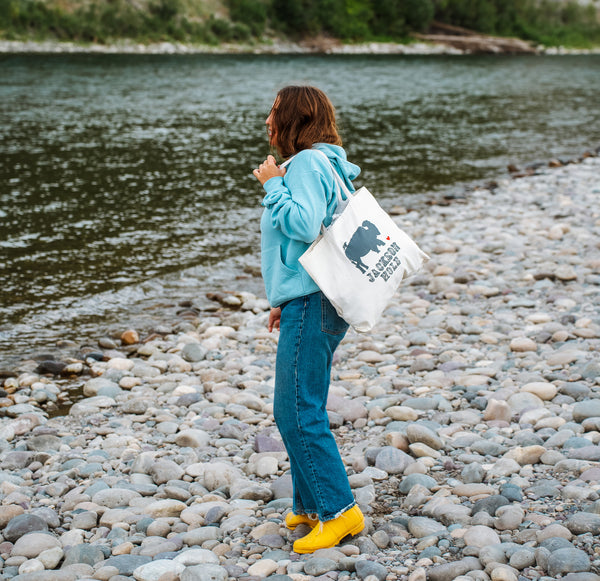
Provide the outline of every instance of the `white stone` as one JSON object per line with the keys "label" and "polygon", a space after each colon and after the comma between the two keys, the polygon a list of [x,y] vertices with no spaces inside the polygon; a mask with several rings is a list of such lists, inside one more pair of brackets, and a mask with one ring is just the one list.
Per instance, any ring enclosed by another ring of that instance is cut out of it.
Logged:
{"label": "white stone", "polygon": [[519,413],[530,408],[544,408],[544,403],[537,395],[527,392],[520,392],[509,396],[508,403],[514,413]]}
{"label": "white stone", "polygon": [[124,371],[130,371],[135,365],[134,361],[124,358],[116,357],[108,360],[108,367],[112,369]]}
{"label": "white stone", "polygon": [[460,484],[456,486],[452,489],[453,493],[458,496],[462,496],[469,497],[483,495],[491,495],[495,493],[495,489],[491,486],[485,484],[477,483],[470,483],[468,484]]}
{"label": "white stone", "polygon": [[534,313],[526,317],[526,321],[530,322],[534,324],[541,324],[550,322],[552,319],[551,315],[547,313]]}
{"label": "white stone", "polygon": [[528,338],[524,337],[518,337],[511,340],[510,345],[510,349],[515,352],[524,352],[537,351],[537,344],[532,340]]}
{"label": "white stone", "polygon": [[511,567],[507,565],[499,565],[492,570],[491,575],[491,581],[518,581],[518,573]]}
{"label": "white stone", "polygon": [[198,429],[186,429],[177,433],[175,440],[176,444],[181,447],[188,447],[199,448],[206,447],[210,442],[210,435],[205,431]]}
{"label": "white stone", "polygon": [[145,507],[144,512],[153,518],[157,518],[176,517],[180,515],[182,511],[186,509],[187,505],[183,502],[171,499],[166,499],[153,502]]}
{"label": "white stone", "polygon": [[104,507],[110,508],[114,508],[122,506],[128,506],[132,499],[142,497],[139,493],[133,490],[121,488],[112,488],[98,491],[92,498],[92,502]]}
{"label": "white stone", "polygon": [[496,517],[494,520],[494,525],[497,530],[513,530],[517,529],[524,519],[525,513],[521,507],[517,505],[508,505],[497,508],[496,512]]}
{"label": "white stone", "polygon": [[133,575],[136,581],[159,581],[161,576],[167,573],[174,573],[175,575],[179,575],[187,568],[182,564],[174,560],[160,559],[148,563],[137,568],[133,571]]}
{"label": "white stone", "polygon": [[564,350],[553,353],[546,358],[546,363],[551,367],[567,365],[577,360],[581,355],[579,351],[574,349],[567,349],[569,350]]}
{"label": "white stone", "polygon": [[202,335],[207,338],[214,337],[227,337],[231,336],[235,334],[235,329],[229,326],[213,326],[207,328]]}
{"label": "white stone", "polygon": [[199,548],[197,549],[189,549],[181,553],[174,558],[173,561],[180,563],[186,566],[190,566],[209,563],[215,564],[219,564],[219,557],[209,550]]}
{"label": "white stone", "polygon": [[257,461],[254,465],[254,473],[258,476],[262,478],[271,475],[277,474],[278,470],[278,461],[276,457],[270,456],[263,456],[257,460]]}
{"label": "white stone", "polygon": [[277,570],[278,566],[277,562],[271,559],[265,558],[266,559],[261,559],[252,565],[248,569],[248,573],[253,576],[263,577],[267,577],[273,573]]}
{"label": "white stone", "polygon": [[412,408],[405,406],[391,406],[386,409],[385,412],[386,415],[396,421],[416,421],[418,418],[418,412]]}
{"label": "white stone", "polygon": [[50,534],[33,532],[20,537],[15,543],[11,551],[11,556],[21,556],[29,558],[34,558],[44,551],[61,546],[60,540]]}
{"label": "white stone", "polygon": [[214,490],[223,486],[231,486],[237,480],[243,477],[242,473],[236,468],[231,465],[224,462],[215,462],[211,463],[198,463],[187,466],[185,470],[188,475],[198,479],[209,491]]}
{"label": "white stone", "polygon": [[50,570],[55,569],[63,557],[65,553],[61,547],[53,547],[55,548],[48,549],[40,553],[37,558],[43,565],[45,569]]}
{"label": "white stone", "polygon": [[464,536],[465,543],[470,546],[473,546],[481,548],[491,545],[500,544],[501,541],[496,531],[486,526],[476,525],[467,530]]}
{"label": "white stone", "polygon": [[541,399],[545,401],[551,400],[555,397],[557,393],[557,389],[555,385],[551,383],[545,382],[532,382],[523,386],[522,390],[526,392],[532,393],[537,396]]}
{"label": "white stone", "polygon": [[78,529],[74,529],[65,532],[61,535],[60,540],[62,547],[64,548],[81,544],[84,542],[85,531]]}
{"label": "white stone", "polygon": [[417,442],[409,445],[409,449],[414,456],[418,458],[426,457],[435,458],[439,458],[443,455],[440,452],[421,442]]}
{"label": "white stone", "polygon": [[44,571],[44,565],[37,559],[30,559],[21,564],[18,569],[19,575],[24,575],[38,571]]}

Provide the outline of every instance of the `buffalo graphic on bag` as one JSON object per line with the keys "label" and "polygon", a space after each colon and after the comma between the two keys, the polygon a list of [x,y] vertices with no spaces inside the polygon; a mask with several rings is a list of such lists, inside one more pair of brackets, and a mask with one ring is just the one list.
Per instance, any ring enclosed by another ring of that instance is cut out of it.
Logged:
{"label": "buffalo graphic on bag", "polygon": [[362,224],[354,233],[348,243],[344,243],[343,248],[348,259],[363,273],[367,272],[368,267],[362,262],[362,258],[372,251],[379,253],[379,246],[385,246],[385,242],[378,239],[380,231],[372,222],[365,220]]}

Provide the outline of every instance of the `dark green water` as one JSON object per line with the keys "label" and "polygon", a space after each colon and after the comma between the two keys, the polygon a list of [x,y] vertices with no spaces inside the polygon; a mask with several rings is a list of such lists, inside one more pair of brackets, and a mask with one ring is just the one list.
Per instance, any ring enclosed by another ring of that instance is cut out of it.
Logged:
{"label": "dark green water", "polygon": [[289,83],[312,83],[324,88],[336,104],[349,157],[364,169],[361,178],[387,207],[459,189],[466,183],[505,175],[508,162],[524,164],[553,157],[572,157],[600,144],[600,56],[542,57],[260,56],[0,56],[0,361],[51,345],[61,338],[93,342],[112,325],[136,324],[150,311],[159,319],[161,306],[189,299],[200,305],[207,290],[219,289],[261,291],[260,279],[242,275],[245,265],[258,266],[260,190],[250,171],[268,154],[263,122],[278,88]]}

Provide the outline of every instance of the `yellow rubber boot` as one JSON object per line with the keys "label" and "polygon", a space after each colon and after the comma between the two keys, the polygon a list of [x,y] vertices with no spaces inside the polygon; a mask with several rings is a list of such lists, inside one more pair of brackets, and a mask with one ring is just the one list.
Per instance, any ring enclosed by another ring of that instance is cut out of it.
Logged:
{"label": "yellow rubber boot", "polygon": [[344,537],[351,535],[355,535],[361,532],[364,527],[364,517],[357,504],[351,508],[335,519],[319,523],[309,534],[295,541],[293,545],[293,550],[297,553],[312,553],[319,549],[335,547]]}
{"label": "yellow rubber boot", "polygon": [[312,528],[318,524],[318,519],[314,519],[305,514],[301,514],[297,515],[290,511],[285,518],[285,524],[290,530],[294,530],[298,526],[302,524],[306,524]]}

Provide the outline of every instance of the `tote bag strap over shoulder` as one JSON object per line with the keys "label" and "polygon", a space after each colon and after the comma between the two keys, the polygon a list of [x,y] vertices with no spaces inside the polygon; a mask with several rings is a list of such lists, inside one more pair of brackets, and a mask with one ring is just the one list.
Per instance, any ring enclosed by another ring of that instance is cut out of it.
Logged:
{"label": "tote bag strap over shoulder", "polygon": [[[334,182],[337,186],[335,189],[335,193],[338,203],[332,217],[332,222],[335,221],[344,209],[353,195],[327,155],[323,151],[313,148],[312,150],[324,157],[329,164],[334,178]],[[279,166],[281,168],[285,168],[290,164],[297,154],[288,159]],[[325,225],[321,223],[321,234],[326,230]]]}

